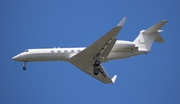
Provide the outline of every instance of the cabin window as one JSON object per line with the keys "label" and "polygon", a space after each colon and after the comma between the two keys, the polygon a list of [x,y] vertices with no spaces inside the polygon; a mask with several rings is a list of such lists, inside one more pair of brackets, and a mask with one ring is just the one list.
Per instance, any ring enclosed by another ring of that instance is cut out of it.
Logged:
{"label": "cabin window", "polygon": [[52,53],[54,53],[53,49],[51,52]]}
{"label": "cabin window", "polygon": [[78,52],[81,52],[81,50],[78,50]]}
{"label": "cabin window", "polygon": [[58,54],[59,53],[62,51],[58,50]]}
{"label": "cabin window", "polygon": [[25,50],[25,52],[28,52],[28,50]]}
{"label": "cabin window", "polygon": [[65,53],[67,53],[67,50],[64,50]]}
{"label": "cabin window", "polygon": [[74,51],[75,50],[71,50],[72,54]]}

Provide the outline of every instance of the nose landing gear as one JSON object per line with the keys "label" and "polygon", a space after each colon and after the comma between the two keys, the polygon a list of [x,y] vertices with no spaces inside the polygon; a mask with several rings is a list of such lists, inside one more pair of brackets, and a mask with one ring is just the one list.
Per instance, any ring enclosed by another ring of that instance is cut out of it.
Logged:
{"label": "nose landing gear", "polygon": [[23,66],[23,70],[26,70],[26,66],[27,62],[24,62]]}

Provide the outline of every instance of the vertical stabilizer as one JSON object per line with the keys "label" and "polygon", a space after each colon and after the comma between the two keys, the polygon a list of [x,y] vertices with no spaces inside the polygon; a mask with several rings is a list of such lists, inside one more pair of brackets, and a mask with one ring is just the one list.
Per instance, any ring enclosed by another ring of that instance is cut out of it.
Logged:
{"label": "vertical stabilizer", "polygon": [[154,25],[146,30],[141,30],[139,35],[134,41],[135,45],[138,47],[140,48],[138,49],[145,49],[149,51],[150,51],[152,45],[154,40],[157,42],[164,42],[164,41],[160,34],[158,33],[161,32],[162,32],[162,30],[158,30],[168,21],[166,20],[162,20],[162,21]]}

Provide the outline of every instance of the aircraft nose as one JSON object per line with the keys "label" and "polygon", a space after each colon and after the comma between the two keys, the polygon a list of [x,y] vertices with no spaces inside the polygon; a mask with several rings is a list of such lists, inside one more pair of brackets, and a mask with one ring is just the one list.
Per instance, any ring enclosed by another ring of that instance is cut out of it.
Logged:
{"label": "aircraft nose", "polygon": [[20,59],[20,55],[17,55],[13,57],[12,56],[12,60],[18,61]]}

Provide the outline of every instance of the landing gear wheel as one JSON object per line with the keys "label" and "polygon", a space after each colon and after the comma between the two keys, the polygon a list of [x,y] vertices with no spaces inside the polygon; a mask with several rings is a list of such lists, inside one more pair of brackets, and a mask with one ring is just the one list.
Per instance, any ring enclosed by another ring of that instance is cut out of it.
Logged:
{"label": "landing gear wheel", "polygon": [[95,62],[95,66],[99,66],[100,64],[100,63],[97,59]]}
{"label": "landing gear wheel", "polygon": [[94,71],[94,75],[98,75],[99,72],[96,68]]}
{"label": "landing gear wheel", "polygon": [[23,70],[26,70],[26,66],[27,62],[24,62],[23,66]]}
{"label": "landing gear wheel", "polygon": [[26,67],[24,65],[23,70],[26,70]]}

